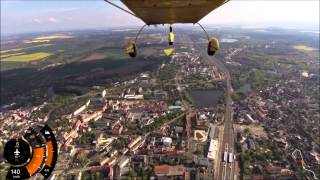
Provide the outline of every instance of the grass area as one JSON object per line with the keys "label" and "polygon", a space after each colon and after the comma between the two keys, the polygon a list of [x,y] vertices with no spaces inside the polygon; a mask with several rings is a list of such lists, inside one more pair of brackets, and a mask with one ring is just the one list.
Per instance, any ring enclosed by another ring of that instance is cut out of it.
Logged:
{"label": "grass area", "polygon": [[291,47],[295,48],[294,49],[302,51],[314,51],[318,49],[309,46],[303,45],[296,45]]}
{"label": "grass area", "polygon": [[283,160],[284,156],[285,156],[284,152],[269,140],[264,138],[262,139],[256,140],[254,143],[256,147],[256,149],[254,150],[244,149],[238,142],[237,147],[240,153],[240,157],[239,162],[240,160],[240,166],[241,170],[245,176],[249,176],[253,174],[254,173],[252,168],[249,167],[253,164],[269,162],[270,160],[277,161]]}
{"label": "grass area", "polygon": [[240,84],[250,83],[251,85],[254,89],[258,89],[262,88],[269,83],[276,81],[276,77],[261,70],[259,70],[254,68],[245,73],[240,75],[239,80]]}
{"label": "grass area", "polygon": [[197,132],[196,131],[196,135],[195,133],[197,140],[201,140],[203,137],[203,135],[201,133]]}
{"label": "grass area", "polygon": [[115,149],[121,149],[127,147],[127,146],[129,143],[128,144],[128,139],[121,137],[119,137],[119,138],[115,140],[112,144],[112,147]]}
{"label": "grass area", "polygon": [[180,127],[184,126],[185,118],[187,117],[183,116],[182,117],[178,119],[174,122],[171,124],[174,126],[180,126]]}
{"label": "grass area", "polygon": [[166,82],[171,79],[174,79],[177,69],[178,68],[172,65],[167,65],[165,66],[161,69],[159,71],[159,76],[160,80]]}
{"label": "grass area", "polygon": [[178,117],[183,115],[183,113],[181,112],[175,112],[173,113],[167,114],[166,116],[162,116],[158,118],[155,119],[153,123],[142,128],[134,128],[136,129],[129,128],[128,131],[129,134],[134,134],[145,135],[143,134],[148,133],[160,128],[163,124]]}
{"label": "grass area", "polygon": [[254,124],[249,124],[251,125],[240,125],[239,127],[241,131],[249,131],[247,132],[254,136],[258,138],[267,138],[267,134],[262,126]]}
{"label": "grass area", "polygon": [[38,53],[34,53],[30,54],[20,55],[10,56],[6,58],[1,60],[2,61],[10,61],[23,62],[27,62],[31,61],[38,60],[48,57],[52,55],[51,53],[40,52]]}
{"label": "grass area", "polygon": [[126,53],[125,53],[123,49],[119,48],[111,48],[105,51],[105,53],[106,57],[112,59],[128,59],[128,57]]}
{"label": "grass area", "polygon": [[0,61],[0,71],[4,71],[17,68],[18,67],[20,67],[24,65],[25,64],[27,63],[25,62],[9,61]]}
{"label": "grass area", "polygon": [[194,153],[199,156],[200,156],[200,157],[204,155],[205,151],[205,149],[203,145],[201,144],[197,144],[196,149],[196,151]]}
{"label": "grass area", "polygon": [[54,45],[52,44],[38,44],[40,45],[31,46],[24,49],[36,48],[41,47],[46,47]]}

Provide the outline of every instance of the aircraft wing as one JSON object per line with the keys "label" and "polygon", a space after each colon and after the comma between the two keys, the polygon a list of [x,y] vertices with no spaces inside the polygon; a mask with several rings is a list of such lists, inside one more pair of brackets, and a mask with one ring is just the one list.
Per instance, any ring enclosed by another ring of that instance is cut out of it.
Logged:
{"label": "aircraft wing", "polygon": [[224,4],[227,0],[121,0],[134,14],[142,20],[148,25],[159,24],[187,23],[196,23],[213,10]]}

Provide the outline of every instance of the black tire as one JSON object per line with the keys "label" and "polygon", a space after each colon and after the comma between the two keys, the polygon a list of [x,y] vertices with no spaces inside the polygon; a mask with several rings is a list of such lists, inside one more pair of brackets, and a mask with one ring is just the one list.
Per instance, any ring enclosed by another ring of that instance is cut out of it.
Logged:
{"label": "black tire", "polygon": [[209,56],[213,56],[214,55],[216,51],[211,51],[211,45],[209,41],[208,46],[207,52]]}
{"label": "black tire", "polygon": [[131,58],[132,56],[132,58],[136,57],[137,53],[136,52],[136,47],[134,45],[134,51],[132,53],[128,53]]}

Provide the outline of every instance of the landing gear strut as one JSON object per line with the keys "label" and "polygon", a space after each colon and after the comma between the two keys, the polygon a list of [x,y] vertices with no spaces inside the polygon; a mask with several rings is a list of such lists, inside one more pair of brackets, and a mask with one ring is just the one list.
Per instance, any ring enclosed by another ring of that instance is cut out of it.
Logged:
{"label": "landing gear strut", "polygon": [[[202,26],[201,24],[197,23],[202,29],[205,33],[207,37],[208,41],[208,43],[207,52],[209,56],[213,56],[219,49],[219,42],[217,38],[213,37],[209,37],[208,33],[205,30]],[[139,36],[142,31],[147,25],[145,23],[145,25],[141,27],[134,41],[129,41],[127,45],[126,51],[129,56],[133,58],[136,57],[137,53],[137,50],[136,43]],[[174,41],[174,35],[172,26],[170,24],[169,31],[169,35],[168,39],[169,45],[173,45]]]}

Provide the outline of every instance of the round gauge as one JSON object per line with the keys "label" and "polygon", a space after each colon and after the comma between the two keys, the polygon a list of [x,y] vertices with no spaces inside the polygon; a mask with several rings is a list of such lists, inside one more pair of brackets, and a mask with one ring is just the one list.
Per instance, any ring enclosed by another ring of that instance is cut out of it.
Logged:
{"label": "round gauge", "polygon": [[57,143],[53,133],[51,129],[47,126],[39,126],[43,128],[36,127],[34,128],[31,127],[25,131],[25,134],[21,137],[9,140],[5,146],[4,151],[4,156],[11,165],[12,165],[9,169],[7,175],[7,179],[25,179],[29,178],[39,172],[46,178],[48,178],[52,172],[55,166],[57,159]]}
{"label": "round gauge", "polygon": [[4,148],[4,156],[5,158],[11,165],[16,166],[23,165],[27,163],[30,160],[31,152],[29,144],[24,140],[21,138],[15,138],[17,139],[12,139],[7,142]]}
{"label": "round gauge", "polygon": [[42,134],[35,129],[33,128],[29,128],[25,133],[24,137],[30,144],[33,150],[32,156],[30,161],[26,166],[27,169],[30,175],[31,176],[38,172],[39,171],[43,168],[46,157],[46,141]]}
{"label": "round gauge", "polygon": [[45,165],[41,171],[39,172],[46,178],[48,178],[52,172],[55,166],[57,159],[57,143],[53,133],[51,129],[46,124],[46,126],[42,128],[40,132],[41,132],[44,137],[45,137],[47,146],[47,158],[45,164]]}

